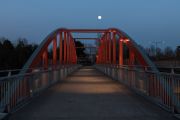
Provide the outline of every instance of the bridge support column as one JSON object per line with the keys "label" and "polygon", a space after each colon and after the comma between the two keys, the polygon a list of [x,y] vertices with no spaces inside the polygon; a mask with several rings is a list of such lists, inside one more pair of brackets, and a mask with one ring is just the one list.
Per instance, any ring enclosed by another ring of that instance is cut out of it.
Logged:
{"label": "bridge support column", "polygon": [[[71,35],[69,35],[69,64],[72,64],[72,38]],[[69,33],[70,34],[70,33]]]}
{"label": "bridge support column", "polygon": [[117,33],[113,32],[113,64],[116,64],[116,34]]}
{"label": "bridge support column", "polygon": [[102,64],[102,39],[100,39],[99,52],[99,63]]}
{"label": "bridge support column", "polygon": [[72,39],[70,35],[69,38],[69,63],[72,64],[72,41],[71,43]]}
{"label": "bridge support column", "polygon": [[134,65],[135,59],[135,55],[132,49],[130,49],[129,54],[129,65]]}
{"label": "bridge support column", "polygon": [[129,58],[128,65],[134,65],[135,59],[135,52],[131,42],[127,39],[126,38],[125,42],[129,49]]}
{"label": "bridge support column", "polygon": [[124,39],[120,38],[119,43],[119,65],[123,65],[123,40]]}
{"label": "bridge support column", "polygon": [[103,65],[104,63],[104,53],[103,48],[104,50],[103,46],[104,48],[103,44],[104,40],[103,42],[103,38],[101,38],[101,61]]}
{"label": "bridge support column", "polygon": [[46,69],[48,68],[48,50],[46,49],[43,53],[42,57],[43,59],[43,68]]}
{"label": "bridge support column", "polygon": [[73,59],[72,57],[73,55],[73,39],[71,35],[70,36],[70,61],[71,65],[73,62],[72,63]]}
{"label": "bridge support column", "polygon": [[107,37],[107,33],[105,36],[105,63],[108,64],[108,46]]}
{"label": "bridge support column", "polygon": [[70,42],[71,36],[70,38],[70,33],[68,33],[67,36],[67,63],[70,64],[70,51],[71,53],[70,47],[71,43]]}
{"label": "bridge support column", "polygon": [[106,56],[106,52],[105,48],[106,50],[105,45],[105,38],[103,36],[102,41],[102,57],[103,63],[104,65],[106,61],[106,57],[105,54]]}
{"label": "bridge support column", "polygon": [[66,42],[67,54],[67,62],[65,63],[69,64],[69,33],[66,33],[67,37],[66,38]]}
{"label": "bridge support column", "polygon": [[59,43],[59,61],[61,65],[63,63],[62,58],[62,54],[63,50],[62,52],[63,48],[62,36],[62,32],[60,32],[59,35],[59,40],[60,38]]}
{"label": "bridge support column", "polygon": [[[77,62],[77,58],[76,49],[75,42],[72,41],[72,60],[73,64],[76,64]],[[72,37],[71,36],[71,38],[72,38]]]}
{"label": "bridge support column", "polygon": [[111,37],[111,33],[109,31],[108,35],[108,39],[109,49],[108,53],[109,55],[108,54],[109,60],[109,64],[111,64],[111,58],[112,54],[111,56],[112,44]]}
{"label": "bridge support column", "polygon": [[53,41],[53,66],[55,67],[57,63],[57,36],[56,36]]}
{"label": "bridge support column", "polygon": [[64,64],[68,63],[67,62],[67,42],[66,44],[67,38],[67,34],[68,33],[64,32]]}
{"label": "bridge support column", "polygon": [[105,37],[106,41],[106,64],[110,63],[109,62],[109,48],[108,39],[108,35],[107,33]]}

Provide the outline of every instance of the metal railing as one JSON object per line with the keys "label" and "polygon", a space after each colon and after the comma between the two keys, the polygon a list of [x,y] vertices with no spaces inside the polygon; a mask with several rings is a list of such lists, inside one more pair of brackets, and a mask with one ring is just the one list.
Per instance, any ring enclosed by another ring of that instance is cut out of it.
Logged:
{"label": "metal railing", "polygon": [[[165,67],[167,66],[156,66],[158,70],[162,72],[171,73],[180,74],[180,67],[175,67],[169,66]],[[5,77],[19,74],[22,70],[23,69],[14,69],[10,70],[0,70],[0,78],[3,77]],[[134,67],[142,69],[143,68],[144,69],[151,70],[151,67],[149,66],[135,65],[123,65],[120,67]],[[38,68],[40,67],[36,68],[31,68],[25,69],[23,70],[30,71],[33,69],[44,69],[42,68]],[[51,66],[53,65],[48,65]]]}
{"label": "metal railing", "polygon": [[180,74],[165,73],[149,71],[148,69],[141,69],[137,68],[130,66],[132,67],[113,65],[96,65],[96,68],[113,79],[119,81],[135,91],[139,94],[144,96],[152,101],[157,104],[169,111],[180,113]]}
{"label": "metal railing", "polygon": [[20,74],[7,77],[0,78],[0,112],[11,112],[15,110],[25,104],[29,102],[30,99],[46,89],[52,85],[56,83],[64,78],[68,75],[70,74],[80,67],[80,65],[65,65],[57,68],[53,68],[45,70],[39,69],[35,69],[31,72],[29,72],[24,75],[22,75]]}

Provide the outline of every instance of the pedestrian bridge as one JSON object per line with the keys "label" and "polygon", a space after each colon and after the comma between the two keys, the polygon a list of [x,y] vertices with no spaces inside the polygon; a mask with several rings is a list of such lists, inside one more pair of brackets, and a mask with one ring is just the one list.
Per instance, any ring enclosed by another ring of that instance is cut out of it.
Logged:
{"label": "pedestrian bridge", "polygon": [[[0,78],[0,110],[2,117],[6,117],[11,120],[23,120],[58,119],[67,120],[65,119],[79,120],[90,119],[99,120],[138,119],[136,120],[143,119],[156,120],[160,119],[169,120],[176,119],[172,116],[179,113],[180,91],[180,75],[176,74],[160,73],[149,59],[141,48],[126,34],[120,30],[114,28],[108,29],[66,29],[62,28],[54,31],[43,41],[27,62],[19,74],[6,77]],[[74,40],[73,33],[96,33],[100,34],[101,38],[75,38],[78,39],[96,39],[98,42],[97,47],[96,64],[89,66],[84,66],[77,64],[78,60]],[[48,48],[52,42],[52,57],[50,57]]]}

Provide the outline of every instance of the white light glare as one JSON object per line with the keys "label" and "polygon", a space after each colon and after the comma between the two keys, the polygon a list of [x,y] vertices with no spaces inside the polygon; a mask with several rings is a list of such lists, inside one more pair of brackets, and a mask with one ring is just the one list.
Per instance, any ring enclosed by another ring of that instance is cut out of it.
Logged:
{"label": "white light glare", "polygon": [[101,20],[102,18],[102,16],[98,16],[98,20]]}

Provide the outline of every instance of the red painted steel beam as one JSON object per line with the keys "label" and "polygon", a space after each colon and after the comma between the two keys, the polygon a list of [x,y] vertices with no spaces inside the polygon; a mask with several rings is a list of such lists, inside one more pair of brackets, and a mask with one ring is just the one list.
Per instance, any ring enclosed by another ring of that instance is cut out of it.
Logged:
{"label": "red painted steel beam", "polygon": [[75,43],[73,38],[71,34],[70,35],[70,36],[72,40],[72,63],[75,64],[77,63],[77,56],[76,52]]}
{"label": "red painted steel beam", "polygon": [[[99,46],[98,53],[97,58],[98,56],[98,62],[110,63],[116,64],[116,55],[117,57],[116,49],[116,45],[117,45],[114,34],[112,38],[110,33],[115,33],[120,36],[118,37],[125,39],[129,37],[126,34],[119,30],[114,28],[106,29],[63,29],[65,28],[56,30],[53,34],[49,35],[47,40],[36,56],[31,63],[30,67],[34,67],[39,63],[42,58],[42,55],[45,50],[48,46],[53,40],[59,33],[59,32],[64,33],[64,44],[62,35],[60,35],[60,41],[62,40],[62,42],[60,42],[60,52],[59,51],[60,59],[60,63],[66,63],[70,61],[71,61],[71,55],[74,62],[77,60],[76,51],[75,45],[72,37],[71,35],[72,41],[72,50],[71,47],[71,41],[67,41],[68,38],[66,33],[70,33],[68,34],[75,33],[102,33],[103,37],[105,35],[106,37],[99,43],[103,44]],[[134,56],[138,58],[138,59],[142,65],[147,65],[147,63],[146,61],[141,54],[141,52],[136,48],[132,42],[133,45],[131,45],[127,43],[128,48],[131,48],[134,52]],[[118,63],[122,65],[123,63],[123,47],[120,47],[119,50],[120,51],[118,57],[119,55],[119,61]],[[76,38],[79,39],[91,39],[89,40],[98,39],[96,38],[92,38],[89,37],[85,38]],[[122,46],[122,42],[118,42],[119,46]],[[56,63],[54,58],[54,63]],[[131,59],[133,60],[132,57]],[[98,40],[100,40],[99,38]]]}
{"label": "red painted steel beam", "polygon": [[70,46],[69,41],[69,32],[67,32],[67,38],[66,42],[67,46],[66,45],[67,49],[67,64],[69,64],[69,51],[70,53],[69,48],[69,44]]}
{"label": "red painted steel beam", "polygon": [[106,52],[105,48],[106,50],[105,41],[105,33],[103,37],[102,36],[103,42],[103,63],[106,64]]}
{"label": "red painted steel beam", "polygon": [[139,52],[133,45],[131,42],[132,41],[127,41],[126,43],[129,49],[131,49],[131,51],[133,51],[135,55],[137,58],[137,59],[141,64],[141,65],[145,66],[149,66],[145,60]]}
{"label": "red painted steel beam", "polygon": [[75,40],[99,40],[99,38],[72,38]]}
{"label": "red painted steel beam", "polygon": [[68,29],[69,32],[76,33],[102,33],[107,32],[107,29]]}
{"label": "red painted steel beam", "polygon": [[105,41],[105,62],[107,65],[108,61],[108,56],[107,58],[108,54],[108,47],[107,38],[107,34],[105,34],[105,39],[104,37]]}
{"label": "red painted steel beam", "polygon": [[72,54],[73,56],[72,51],[73,51],[72,46],[72,40],[73,40],[71,36],[71,33],[69,33],[69,64],[72,64]]}
{"label": "red painted steel beam", "polygon": [[129,63],[130,61],[129,65],[134,65],[135,59],[135,55],[133,49],[130,49],[129,54],[129,60],[130,58]]}
{"label": "red painted steel beam", "polygon": [[98,64],[102,63],[101,62],[101,39],[99,43],[98,54],[97,56]]}
{"label": "red painted steel beam", "polygon": [[48,68],[48,53],[47,48],[43,53],[43,68],[46,69]]}
{"label": "red painted steel beam", "polygon": [[115,32],[116,30],[116,32],[120,38],[122,38],[124,43],[126,43],[127,47],[133,50],[135,55],[136,56],[138,61],[139,61],[141,65],[145,66],[149,66],[147,62],[143,57],[143,56],[140,52],[135,46],[128,38],[128,36],[124,33],[117,29],[113,29]]}
{"label": "red painted steel beam", "polygon": [[82,47],[75,47],[76,49],[85,48],[99,48],[96,46],[86,46]]}
{"label": "red painted steel beam", "polygon": [[73,46],[74,38],[73,40],[71,33],[70,35],[70,63],[73,64],[73,56],[72,58],[73,54]]}
{"label": "red painted steel beam", "polygon": [[33,68],[38,64],[41,59],[41,57],[43,53],[47,48],[53,38],[51,37],[47,40],[46,44],[42,47],[44,48],[41,48],[41,49],[37,55],[33,60],[29,67],[29,68]]}
{"label": "red painted steel beam", "polygon": [[66,44],[67,40],[67,32],[64,32],[64,64],[68,63],[67,62],[67,42]]}
{"label": "red painted steel beam", "polygon": [[108,35],[108,39],[109,49],[108,54],[109,52],[109,64],[111,64],[112,60],[111,56],[112,58],[112,56],[111,52],[112,54],[111,50],[112,52],[112,47],[111,43],[112,45],[111,34],[109,31]]}
{"label": "red painted steel beam", "polygon": [[59,39],[59,44],[60,50],[59,48],[60,52],[59,50],[59,56],[60,64],[63,64],[63,58],[62,60],[63,56],[62,57],[63,53],[62,55],[63,51],[63,47],[62,36],[62,32],[59,33],[59,37],[60,41]]}
{"label": "red painted steel beam", "polygon": [[119,65],[123,65],[123,40],[124,39],[120,38],[119,43]]}
{"label": "red painted steel beam", "polygon": [[55,67],[57,63],[57,38],[56,36],[53,40],[53,66]]}
{"label": "red painted steel beam", "polygon": [[113,64],[116,64],[116,33],[115,32],[111,33],[113,34],[113,39],[112,37],[113,41]]}
{"label": "red painted steel beam", "polygon": [[68,55],[69,59],[68,57],[69,61],[69,64],[71,64],[71,37],[69,32],[69,38],[68,36],[69,40],[69,53]]}

